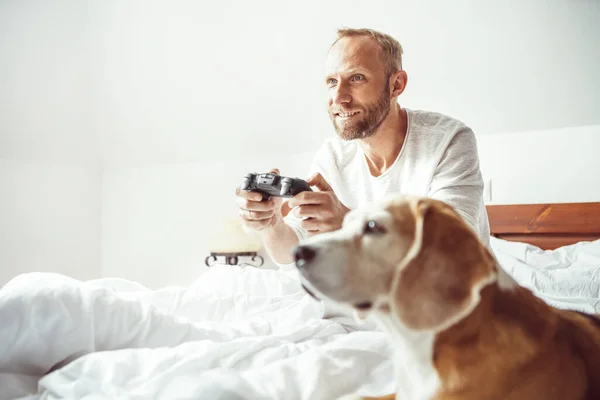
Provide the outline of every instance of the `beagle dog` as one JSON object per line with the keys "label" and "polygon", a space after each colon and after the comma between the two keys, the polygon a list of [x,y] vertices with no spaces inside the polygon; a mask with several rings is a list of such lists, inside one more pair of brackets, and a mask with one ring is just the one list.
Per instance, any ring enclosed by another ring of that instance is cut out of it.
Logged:
{"label": "beagle dog", "polygon": [[[553,308],[516,283],[499,266],[491,252],[453,208],[442,202],[427,198],[399,196],[348,213],[340,230],[310,237],[294,248],[294,257],[305,290],[316,298],[342,306],[363,316],[371,315],[387,334],[394,351],[393,360],[397,392],[378,399],[426,400],[600,400],[600,320],[593,316]],[[351,394],[352,399],[362,398]]]}

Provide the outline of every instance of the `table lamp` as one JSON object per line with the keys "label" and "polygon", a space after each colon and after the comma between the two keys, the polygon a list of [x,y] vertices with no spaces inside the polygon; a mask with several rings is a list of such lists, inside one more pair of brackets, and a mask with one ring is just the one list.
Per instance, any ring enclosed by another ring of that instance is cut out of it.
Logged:
{"label": "table lamp", "polygon": [[256,267],[262,266],[264,262],[263,257],[258,254],[261,244],[257,236],[244,230],[240,218],[234,219],[226,219],[222,220],[217,231],[211,238],[209,242],[209,247],[210,255],[206,257],[205,264],[210,267],[217,261],[219,257],[223,257],[225,265],[239,265],[240,259],[248,256],[252,262],[259,262],[258,265],[250,264]]}

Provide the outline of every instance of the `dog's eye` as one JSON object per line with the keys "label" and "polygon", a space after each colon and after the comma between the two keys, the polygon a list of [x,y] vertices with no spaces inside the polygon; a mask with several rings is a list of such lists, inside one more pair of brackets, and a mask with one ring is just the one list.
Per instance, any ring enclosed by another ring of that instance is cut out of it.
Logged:
{"label": "dog's eye", "polygon": [[359,310],[368,310],[372,308],[372,303],[367,301],[368,302],[364,302],[355,304],[355,308]]}
{"label": "dog's eye", "polygon": [[373,220],[370,220],[365,224],[363,232],[365,234],[381,234],[386,232],[385,228],[380,224]]}

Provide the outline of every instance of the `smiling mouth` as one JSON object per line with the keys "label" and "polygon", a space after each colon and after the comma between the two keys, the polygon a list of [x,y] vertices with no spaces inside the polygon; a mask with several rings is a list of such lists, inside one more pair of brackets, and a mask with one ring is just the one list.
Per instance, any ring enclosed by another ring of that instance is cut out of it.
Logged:
{"label": "smiling mouth", "polygon": [[356,111],[354,112],[350,112],[338,113],[334,114],[339,118],[350,118],[355,116],[360,113],[358,112],[360,111]]}

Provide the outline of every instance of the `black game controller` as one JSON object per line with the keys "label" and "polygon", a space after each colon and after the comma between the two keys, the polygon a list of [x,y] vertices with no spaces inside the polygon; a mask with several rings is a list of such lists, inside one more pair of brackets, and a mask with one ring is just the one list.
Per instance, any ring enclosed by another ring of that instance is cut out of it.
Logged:
{"label": "black game controller", "polygon": [[306,181],[296,178],[285,177],[270,173],[263,173],[259,174],[255,173],[247,173],[244,177],[241,189],[247,191],[258,192],[262,194],[262,200],[268,200],[271,196],[276,197],[292,197],[297,194],[304,191],[313,191]]}

